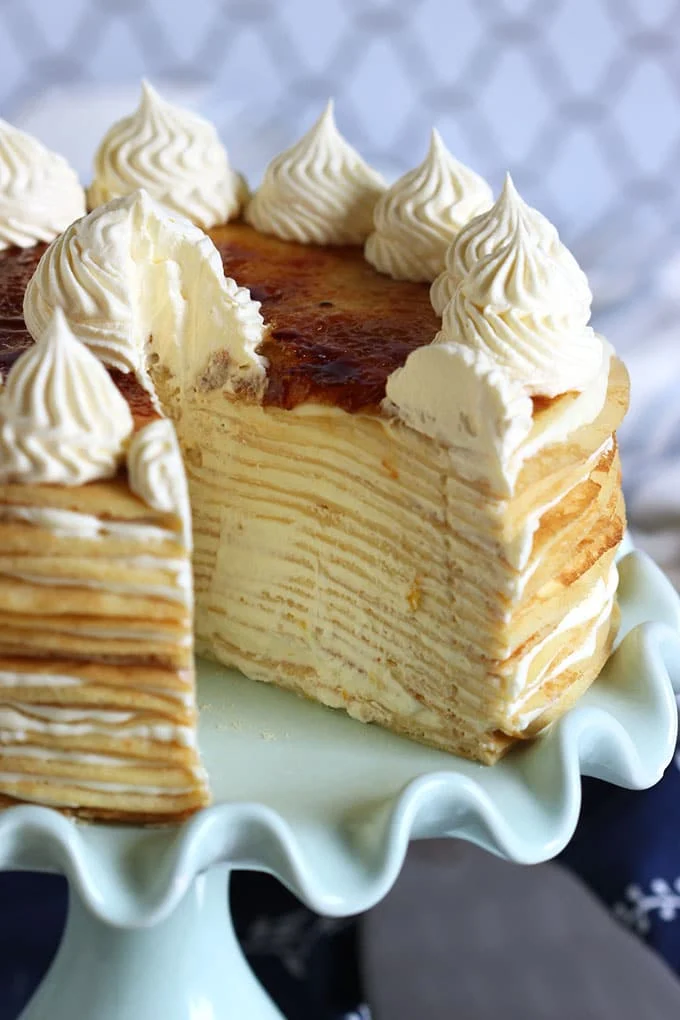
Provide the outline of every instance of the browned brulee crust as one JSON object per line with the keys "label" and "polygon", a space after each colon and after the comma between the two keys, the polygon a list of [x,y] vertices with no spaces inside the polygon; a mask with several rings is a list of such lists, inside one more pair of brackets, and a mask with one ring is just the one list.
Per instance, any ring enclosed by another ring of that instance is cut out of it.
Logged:
{"label": "browned brulee crust", "polygon": [[254,299],[261,301],[263,318],[270,328],[258,351],[270,360],[265,404],[289,408],[308,400],[354,411],[376,407],[383,398],[388,375],[403,364],[411,350],[431,342],[440,325],[429,301],[428,284],[398,282],[377,272],[364,258],[362,247],[314,247],[286,242],[260,234],[240,221],[210,231],[210,235],[220,251],[227,274],[240,285],[248,287]]}
{"label": "browned brulee crust", "polygon": [[151,420],[161,417],[153,405],[150,395],[139,383],[132,373],[123,373],[114,369],[109,369],[110,375],[129,406],[135,423],[135,430],[139,430]]}
{"label": "browned brulee crust", "polygon": [[31,248],[23,249],[13,247],[0,252],[0,376],[4,377],[22,352],[33,342],[25,326],[23,315],[23,300],[25,289],[47,245],[39,244]]}
{"label": "browned brulee crust", "polygon": [[[410,351],[432,341],[440,324],[430,305],[428,284],[398,282],[376,272],[364,258],[362,247],[320,247],[295,244],[262,235],[244,223],[234,222],[209,232],[222,256],[227,275],[250,290],[254,299],[262,302],[262,313],[269,330],[259,350],[270,362],[264,403],[289,409],[307,400],[337,406],[351,412],[376,407],[384,397],[387,376],[404,363]],[[22,310],[24,292],[46,245],[24,250],[13,248],[0,253],[0,375],[6,372],[31,340],[24,324]],[[131,377],[111,372],[127,398],[143,404],[142,392]]]}

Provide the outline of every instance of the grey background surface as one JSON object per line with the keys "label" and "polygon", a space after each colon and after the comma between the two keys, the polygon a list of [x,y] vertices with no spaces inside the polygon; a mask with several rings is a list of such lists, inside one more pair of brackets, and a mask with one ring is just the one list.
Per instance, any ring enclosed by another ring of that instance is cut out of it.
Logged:
{"label": "grey background surface", "polygon": [[375,1020],[634,1020],[676,1020],[680,1015],[680,985],[663,963],[606,913],[578,881],[555,864],[527,868],[500,861],[471,846],[451,841],[428,841],[412,845],[404,872],[389,896],[366,918],[364,948],[369,996]]}

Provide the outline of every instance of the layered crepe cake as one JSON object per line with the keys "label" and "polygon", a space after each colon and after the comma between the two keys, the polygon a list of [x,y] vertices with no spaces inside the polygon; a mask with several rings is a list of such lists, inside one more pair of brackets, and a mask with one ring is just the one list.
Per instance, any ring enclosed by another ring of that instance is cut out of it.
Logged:
{"label": "layered crepe cake", "polygon": [[0,708],[0,787],[5,796],[60,806],[98,817],[158,820],[186,815],[207,802],[207,785],[196,751],[190,515],[181,458],[171,422],[155,413],[146,395],[135,384],[118,389],[100,361],[72,335],[59,308],[40,341],[23,352],[9,372],[2,396],[3,424],[0,436],[0,680],[3,696]]}
{"label": "layered crepe cake", "polygon": [[[615,553],[625,527],[615,432],[625,412],[629,385],[623,365],[589,325],[590,294],[585,277],[549,222],[520,199],[509,178],[494,205],[487,184],[452,158],[435,133],[424,163],[388,188],[337,132],[330,107],[301,142],[275,159],[250,198],[209,124],[166,103],[147,86],[139,110],[112,128],[98,152],[88,215],[68,227],[43,254],[9,249],[0,258],[5,368],[23,348],[48,344],[59,308],[73,349],[89,349],[108,369],[107,384],[169,438],[174,421],[189,486],[193,532],[195,640],[199,654],[423,742],[491,765],[518,739],[531,737],[563,713],[594,679],[610,651],[617,625]],[[155,615],[139,605],[115,681],[101,626],[78,619],[77,643],[57,621],[74,577],[92,577],[104,549],[112,571],[132,570],[140,552],[105,522],[132,519],[142,526],[170,530],[167,503],[144,499],[126,467],[139,430],[121,440],[115,477],[78,484],[23,477],[0,459],[2,526],[22,531],[23,543],[0,566],[3,616],[40,635],[29,649],[3,637],[2,676],[30,675],[20,693],[13,680],[6,708],[39,692],[43,705],[76,704],[83,691],[106,690],[100,705],[161,714],[171,725],[193,729],[193,677],[188,656],[171,664],[154,659]],[[179,815],[204,802],[206,786],[185,730],[154,743],[153,768],[167,755],[181,768],[161,809],[135,800],[135,809],[86,797],[68,808],[152,817]],[[71,522],[68,570],[40,573],[38,544],[62,541],[58,528],[27,511],[43,505],[100,520],[96,539]],[[12,786],[19,747],[30,734],[0,726],[0,792],[59,804],[59,795]],[[146,650],[145,668],[167,670],[147,688],[127,666]],[[155,795],[143,768],[138,780],[131,770],[129,798]],[[13,430],[12,377],[8,376],[1,408],[8,436]],[[100,486],[121,494],[121,508],[91,501]],[[115,769],[131,769],[117,737],[118,765],[101,781],[124,786]],[[157,473],[181,487],[182,468],[177,457]],[[21,595],[27,583],[45,595],[25,609]],[[182,649],[191,651],[185,615],[175,631]],[[37,684],[43,675],[77,678],[77,685]],[[143,555],[167,558],[169,549],[149,543]],[[191,151],[175,168],[161,154]],[[172,559],[183,549],[176,529]],[[93,373],[93,392],[107,389]]]}

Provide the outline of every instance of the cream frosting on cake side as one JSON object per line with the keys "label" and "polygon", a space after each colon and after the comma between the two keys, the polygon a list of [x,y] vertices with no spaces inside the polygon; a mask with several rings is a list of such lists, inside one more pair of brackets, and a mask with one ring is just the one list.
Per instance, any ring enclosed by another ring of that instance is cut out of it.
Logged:
{"label": "cream frosting on cake side", "polygon": [[365,254],[368,261],[379,271],[399,280],[432,281],[445,269],[445,255],[450,245],[459,232],[471,219],[492,204],[492,194],[489,185],[477,174],[454,158],[446,148],[438,132],[433,128],[429,149],[424,161],[416,168],[397,180],[379,199],[374,210],[374,229],[366,241]]}
{"label": "cream frosting on cake side", "polygon": [[441,341],[429,347],[419,348],[410,355],[404,367],[395,371],[388,379],[385,412],[397,417],[411,428],[447,445],[459,471],[466,476],[487,483],[493,492],[512,494],[524,465],[544,449],[567,442],[572,434],[595,420],[606,402],[612,359],[612,348],[604,342],[600,369],[595,378],[582,392],[566,394],[558,406],[548,408],[537,418],[529,394],[516,379],[502,372],[488,356],[456,341]]}
{"label": "cream frosting on cake side", "polygon": [[168,419],[158,419],[135,434],[130,443],[127,454],[127,469],[130,489],[157,511],[174,514],[182,520],[186,547],[192,548],[191,513],[186,478],[180,450],[173,425]]}
{"label": "cream frosting on cake side", "polygon": [[262,388],[265,371],[264,361],[255,351],[263,336],[264,326],[258,303],[251,299],[249,291],[225,277],[219,252],[204,232],[186,220],[170,215],[142,190],[98,208],[65,231],[44,254],[25,293],[24,316],[29,331],[39,339],[57,306],[63,308],[71,330],[109,366],[134,374],[148,391],[155,392],[149,373],[150,364],[171,374],[178,381],[206,376],[206,386],[214,376],[229,390]]}
{"label": "cream frosting on cake side", "polygon": [[[618,573],[615,563],[611,563],[607,572],[593,581],[583,598],[566,612],[552,630],[541,638],[515,667],[511,685],[511,700],[508,709],[509,721],[520,730],[527,730],[545,710],[544,700],[540,696],[541,685],[548,679],[553,683],[565,672],[580,663],[586,662],[597,653],[598,640],[604,628],[608,628],[613,611],[618,583]],[[574,641],[556,670],[550,653],[570,635],[579,634],[580,640]],[[540,655],[543,659],[539,669],[532,668]]]}
{"label": "cream frosting on cake side", "polygon": [[36,139],[0,119],[0,250],[15,246],[24,248],[51,241],[70,224],[85,213],[85,194],[76,173],[61,156],[49,150]]}
{"label": "cream frosting on cake side", "polygon": [[161,543],[171,541],[174,534],[172,530],[158,525],[117,520],[108,520],[86,512],[58,507],[31,506],[14,503],[0,505],[0,521],[31,524],[44,528],[57,537],[64,538],[92,540],[98,538],[110,538],[122,541],[144,541],[150,543]]}
{"label": "cream frosting on cake side", "polygon": [[373,210],[386,185],[382,176],[367,165],[356,151],[340,134],[335,123],[332,100],[320,117],[298,143],[275,158],[265,171],[262,183],[245,209],[245,219],[259,231],[287,240],[307,244],[327,245],[362,244],[373,228]]}
{"label": "cream frosting on cake side", "polygon": [[206,229],[229,220],[238,214],[247,196],[247,187],[243,179],[231,169],[227,153],[213,125],[203,117],[165,101],[148,82],[143,81],[140,104],[136,111],[113,125],[102,140],[95,157],[95,176],[88,192],[88,203],[91,209],[142,188],[173,212]]}
{"label": "cream frosting on cake side", "polygon": [[450,447],[462,473],[492,480],[494,491],[509,491],[512,478],[509,465],[533,429],[533,407],[530,399],[522,387],[504,373],[488,356],[457,343],[439,343],[417,349],[409,357],[404,367],[395,371],[388,379],[384,408],[413,429]]}

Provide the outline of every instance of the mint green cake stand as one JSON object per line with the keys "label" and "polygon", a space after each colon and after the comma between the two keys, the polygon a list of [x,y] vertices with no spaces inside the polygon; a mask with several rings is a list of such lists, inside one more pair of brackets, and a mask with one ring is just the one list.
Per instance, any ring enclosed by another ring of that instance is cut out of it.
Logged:
{"label": "mint green cake stand", "polygon": [[59,872],[70,882],[70,910],[65,935],[51,970],[24,1013],[23,1020],[275,1020],[281,1016],[255,980],[238,947],[228,913],[227,884],[231,868],[272,873],[312,909],[324,915],[347,916],[368,910],[388,892],[400,872],[409,839],[446,836],[466,839],[510,860],[532,864],[558,855],[573,834],[581,805],[581,775],[595,776],[623,787],[642,789],[657,783],[674,752],[677,716],[673,685],[680,686],[680,604],[669,582],[645,555],[631,550],[620,561],[622,640],[598,681],[569,714],[537,740],[510,753],[500,764],[490,769],[418,745],[206,663],[200,663],[201,745],[216,803],[179,828],[149,829],[78,824],[45,807],[19,806],[0,816],[0,865],[5,868]]}

